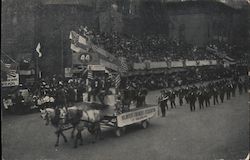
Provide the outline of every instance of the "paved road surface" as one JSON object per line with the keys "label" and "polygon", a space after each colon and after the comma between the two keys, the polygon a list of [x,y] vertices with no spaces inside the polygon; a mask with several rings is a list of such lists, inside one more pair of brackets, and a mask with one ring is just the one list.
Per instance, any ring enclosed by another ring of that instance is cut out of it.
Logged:
{"label": "paved road surface", "polygon": [[[247,94],[236,97],[222,104],[194,112],[190,112],[187,105],[181,107],[179,106],[175,109],[169,110],[165,118],[158,118],[152,119],[149,128],[144,130],[137,126],[132,126],[126,130],[126,134],[118,138],[113,133],[111,129],[104,132],[104,139],[94,144],[90,143],[91,138],[87,132],[84,132],[84,145],[76,149],[73,149],[73,142],[71,139],[66,145],[62,140],[58,148],[54,147],[56,138],[52,126],[45,126],[38,113],[18,116],[5,116],[2,120],[2,157],[6,160],[56,160],[114,160],[179,160],[235,160],[244,158],[249,150],[249,110],[247,102]],[[150,93],[146,102],[155,103],[154,99],[160,93],[157,91]],[[66,132],[67,137],[70,137],[70,133]]]}

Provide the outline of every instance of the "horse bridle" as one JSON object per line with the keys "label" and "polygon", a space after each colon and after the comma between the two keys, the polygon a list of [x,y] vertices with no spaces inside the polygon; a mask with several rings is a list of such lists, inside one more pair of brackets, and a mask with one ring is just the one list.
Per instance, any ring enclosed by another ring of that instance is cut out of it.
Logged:
{"label": "horse bridle", "polygon": [[90,122],[88,113],[87,112],[83,110],[83,112],[85,112],[88,118],[88,120],[86,121],[87,120],[82,120],[82,121]]}

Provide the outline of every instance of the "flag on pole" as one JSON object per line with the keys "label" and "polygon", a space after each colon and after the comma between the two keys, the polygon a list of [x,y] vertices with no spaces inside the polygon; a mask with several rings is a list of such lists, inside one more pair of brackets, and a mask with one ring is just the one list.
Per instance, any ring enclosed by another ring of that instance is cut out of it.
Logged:
{"label": "flag on pole", "polygon": [[115,88],[119,88],[121,80],[120,74],[117,74],[116,78],[115,76]]}
{"label": "flag on pole", "polygon": [[11,70],[6,74],[9,75],[11,77],[16,77],[16,73],[17,75],[16,70]]}
{"label": "flag on pole", "polygon": [[72,32],[70,32],[69,38],[71,41],[72,37],[73,39]]}
{"label": "flag on pole", "polygon": [[79,36],[79,38],[78,42],[81,44],[87,45],[87,42],[85,38],[81,36]]}
{"label": "flag on pole", "polygon": [[82,76],[86,74],[88,70],[86,67],[83,72],[82,70]]}
{"label": "flag on pole", "polygon": [[86,52],[88,50],[89,46],[87,42],[87,39],[80,35],[74,31],[71,31],[69,37],[69,38],[71,41],[71,48],[70,46],[71,50],[72,50],[78,53],[82,52]]}
{"label": "flag on pole", "polygon": [[89,70],[88,72],[87,79],[91,79],[92,81],[93,77],[93,72]]}
{"label": "flag on pole", "polygon": [[36,48],[37,54],[38,52],[38,57],[42,57],[42,54],[40,50],[41,48],[41,44],[39,42]]}

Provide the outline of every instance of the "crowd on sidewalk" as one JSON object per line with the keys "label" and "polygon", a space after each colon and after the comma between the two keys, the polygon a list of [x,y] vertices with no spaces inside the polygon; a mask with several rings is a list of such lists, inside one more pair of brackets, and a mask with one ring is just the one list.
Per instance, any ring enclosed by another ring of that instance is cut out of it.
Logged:
{"label": "crowd on sidewalk", "polygon": [[247,71],[243,68],[239,68],[235,67],[225,68],[221,66],[217,67],[203,67],[187,68],[183,71],[179,71],[168,73],[167,71],[166,73],[150,74],[131,76],[126,78],[122,80],[122,88],[127,88],[125,87],[137,89],[136,88],[144,87],[148,89],[149,90],[155,90],[164,88],[177,86],[186,85],[194,83],[198,83],[207,81],[211,81],[224,78],[229,78],[233,76],[234,75],[245,75]]}

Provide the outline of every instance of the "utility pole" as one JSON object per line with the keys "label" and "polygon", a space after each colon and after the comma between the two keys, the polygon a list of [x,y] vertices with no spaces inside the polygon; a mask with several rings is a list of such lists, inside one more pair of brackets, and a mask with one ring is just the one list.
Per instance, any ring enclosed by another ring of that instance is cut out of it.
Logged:
{"label": "utility pole", "polygon": [[38,62],[38,57],[37,52],[35,58],[36,56],[36,79],[39,80],[39,75]]}

